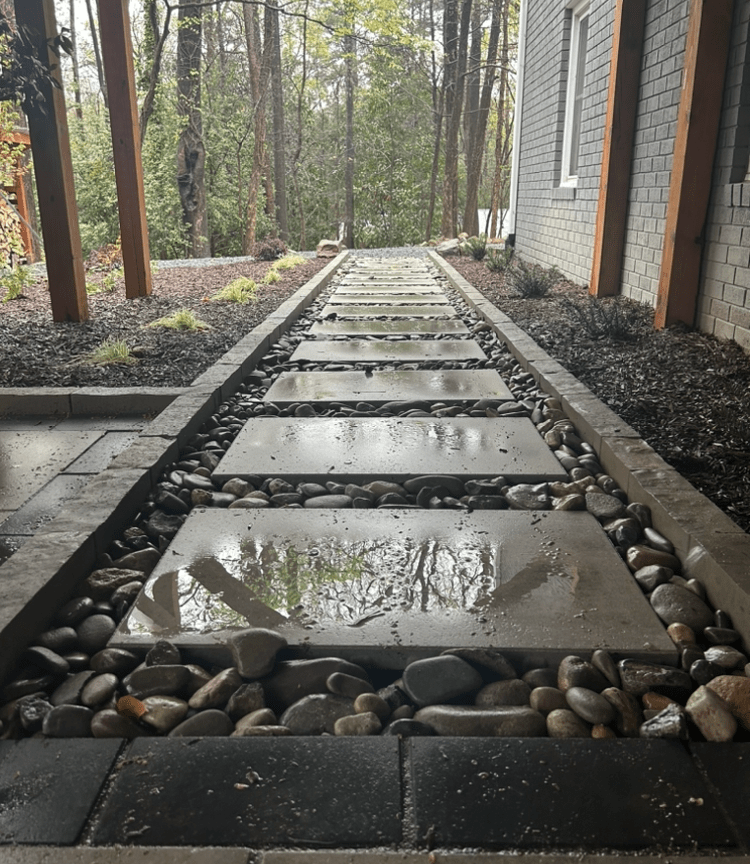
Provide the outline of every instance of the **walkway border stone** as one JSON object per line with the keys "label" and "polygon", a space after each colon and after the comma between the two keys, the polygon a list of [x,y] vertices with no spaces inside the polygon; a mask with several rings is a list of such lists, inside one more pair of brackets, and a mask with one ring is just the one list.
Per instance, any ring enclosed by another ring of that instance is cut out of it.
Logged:
{"label": "walkway border stone", "polygon": [[[66,508],[17,551],[2,566],[3,601],[0,610],[0,681],[8,675],[27,642],[48,624],[54,612],[95,565],[124,524],[133,517],[155,483],[163,467],[175,460],[180,448],[232,392],[273,343],[322,292],[351,253],[343,252],[286,300],[274,312],[186,388],[168,390],[160,388],[131,389],[81,388],[23,388],[0,391],[0,414],[81,414],[146,413],[162,410],[131,445],[85,486],[80,495],[68,502]],[[141,402],[136,395],[141,392],[145,395]]]}
{"label": "walkway border stone", "polygon": [[446,261],[433,251],[427,256],[470,306],[474,307],[505,343],[523,369],[533,375],[540,387],[559,399],[565,412],[583,438],[595,449],[601,464],[633,501],[645,504],[651,508],[654,528],[671,540],[683,561],[684,576],[702,581],[713,607],[731,612],[735,628],[741,633],[746,643],[750,643],[750,536],[670,466],[630,427],[508,317],[490,302]]}

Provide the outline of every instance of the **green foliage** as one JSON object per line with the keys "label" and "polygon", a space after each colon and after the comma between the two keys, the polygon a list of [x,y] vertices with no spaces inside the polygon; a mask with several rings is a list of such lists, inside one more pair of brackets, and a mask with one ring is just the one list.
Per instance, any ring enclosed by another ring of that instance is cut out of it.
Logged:
{"label": "green foliage", "polygon": [[267,272],[261,281],[265,284],[274,284],[279,282],[282,278],[280,274],[277,270],[272,267]]}
{"label": "green foliage", "polygon": [[303,256],[292,253],[290,253],[274,262],[271,269],[277,271],[291,270],[305,262],[305,258]]}
{"label": "green foliage", "polygon": [[132,365],[138,361],[132,354],[125,340],[110,338],[101,343],[88,357],[86,362],[95,365],[121,364]]}
{"label": "green foliage", "polygon": [[497,273],[505,273],[513,261],[515,250],[512,246],[508,246],[498,250],[488,249],[485,261],[485,265],[490,272]]}
{"label": "green foliage", "polygon": [[539,265],[527,264],[517,257],[513,266],[507,269],[505,274],[506,282],[513,291],[525,299],[544,297],[552,287],[562,279],[561,273],[554,267],[548,269]]}
{"label": "green foliage", "polygon": [[30,269],[19,265],[10,269],[9,271],[0,271],[0,289],[6,291],[1,302],[5,303],[20,298],[24,288],[29,287],[34,281],[34,277]]}
{"label": "green foliage", "polygon": [[210,298],[210,302],[232,302],[242,304],[247,304],[253,302],[257,299],[257,285],[253,280],[246,277],[239,277],[224,287]]}
{"label": "green foliage", "polygon": [[477,237],[471,237],[466,240],[463,245],[464,250],[476,261],[483,261],[487,253],[487,239],[486,235],[482,234]]}
{"label": "green foliage", "polygon": [[576,320],[590,339],[595,340],[610,338],[621,341],[633,341],[651,327],[653,310],[620,296],[612,298],[600,298],[588,296],[584,303],[578,303],[566,298],[561,298],[564,307]]}
{"label": "green foliage", "polygon": [[163,317],[154,321],[147,325],[150,329],[159,327],[178,330],[195,331],[199,330],[210,329],[209,325],[196,317],[195,313],[191,310],[184,308],[171,315]]}

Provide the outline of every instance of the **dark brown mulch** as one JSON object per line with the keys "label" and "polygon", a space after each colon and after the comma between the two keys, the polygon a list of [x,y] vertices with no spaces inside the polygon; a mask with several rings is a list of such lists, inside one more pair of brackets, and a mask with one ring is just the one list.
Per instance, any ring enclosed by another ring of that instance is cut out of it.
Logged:
{"label": "dark brown mulch", "polygon": [[522,299],[507,286],[503,277],[491,273],[484,264],[467,259],[450,262],[491,301],[640,434],[671,465],[746,531],[750,530],[750,357],[735,342],[725,341],[678,326],[657,332],[652,328],[653,309],[639,304],[617,301],[630,338],[591,337],[584,322],[570,305],[571,301],[585,314],[590,302],[585,288],[564,281],[540,299]]}
{"label": "dark brown mulch", "polygon": [[[41,280],[24,290],[24,297],[0,305],[0,387],[125,386],[186,386],[329,262],[321,259],[310,259],[291,270],[280,271],[281,281],[270,285],[259,284],[271,265],[267,262],[247,262],[204,267],[162,267],[154,273],[152,293],[149,297],[126,301],[121,280],[113,292],[89,295],[90,320],[84,323],[53,323],[46,281]],[[123,339],[138,358],[136,363],[99,366],[85,362],[90,352],[108,338]],[[207,298],[241,275],[258,282],[257,300],[249,304],[207,302]],[[193,332],[147,327],[149,323],[186,307],[212,328]],[[87,281],[102,282],[102,273],[88,273]]]}

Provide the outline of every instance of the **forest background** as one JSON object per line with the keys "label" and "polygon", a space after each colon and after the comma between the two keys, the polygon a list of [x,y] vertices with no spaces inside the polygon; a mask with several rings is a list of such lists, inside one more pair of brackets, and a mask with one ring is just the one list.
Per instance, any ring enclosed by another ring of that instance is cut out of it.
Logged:
{"label": "forest background", "polygon": [[[130,0],[148,224],[152,259],[250,254],[256,240],[278,236],[298,251],[313,248],[322,237],[341,238],[349,248],[401,246],[467,233],[497,235],[509,194],[519,0],[270,0],[266,3],[237,0]],[[69,112],[76,193],[84,255],[118,239],[119,226],[105,84],[98,38],[96,0],[56,0],[59,27],[69,28],[75,51],[60,58]],[[477,207],[489,210],[486,224],[478,225]]]}

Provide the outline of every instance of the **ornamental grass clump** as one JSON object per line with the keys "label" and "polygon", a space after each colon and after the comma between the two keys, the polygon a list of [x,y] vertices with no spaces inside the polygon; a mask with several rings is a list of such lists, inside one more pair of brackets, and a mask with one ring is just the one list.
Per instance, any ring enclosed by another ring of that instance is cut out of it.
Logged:
{"label": "ornamental grass clump", "polygon": [[493,273],[501,274],[506,272],[510,266],[513,260],[515,251],[514,248],[509,246],[502,249],[495,250],[489,249],[485,260],[485,265],[488,270]]}
{"label": "ornamental grass clump", "polygon": [[136,358],[132,355],[128,346],[124,340],[109,338],[96,347],[87,358],[86,362],[95,365],[101,365],[120,364],[131,365],[137,362]]}
{"label": "ornamental grass clump", "polygon": [[476,261],[482,261],[485,257],[487,253],[487,239],[486,235],[482,234],[477,237],[471,237],[466,240],[463,245],[463,249]]}
{"label": "ornamental grass clump", "polygon": [[281,281],[282,278],[279,272],[272,267],[266,273],[262,280],[263,284],[275,284]]}
{"label": "ornamental grass clump", "polygon": [[254,280],[247,277],[239,277],[224,287],[210,298],[210,302],[229,302],[243,304],[247,304],[253,302],[257,299],[257,285]]}
{"label": "ornamental grass clump", "polygon": [[653,313],[650,307],[642,306],[624,297],[600,298],[589,296],[584,303],[576,303],[567,298],[562,298],[563,306],[577,321],[588,337],[593,340],[608,338],[620,341],[633,341],[651,328]]}
{"label": "ornamental grass clump", "polygon": [[6,290],[1,303],[5,303],[19,298],[23,296],[23,289],[30,286],[34,280],[33,274],[29,268],[21,266],[16,266],[8,271],[4,271],[0,277],[0,288]]}
{"label": "ornamental grass clump", "polygon": [[547,268],[533,264],[528,264],[519,259],[515,259],[514,265],[506,270],[505,276],[506,282],[510,288],[524,299],[539,298],[544,297],[552,287],[562,280],[562,275],[555,267]]}
{"label": "ornamental grass clump", "polygon": [[289,270],[304,263],[304,257],[295,253],[290,253],[275,261],[272,266],[272,269],[279,271]]}
{"label": "ornamental grass clump", "polygon": [[209,325],[197,318],[191,309],[181,309],[172,315],[157,319],[146,326],[153,328],[161,327],[170,329],[194,331],[199,330],[210,329]]}

